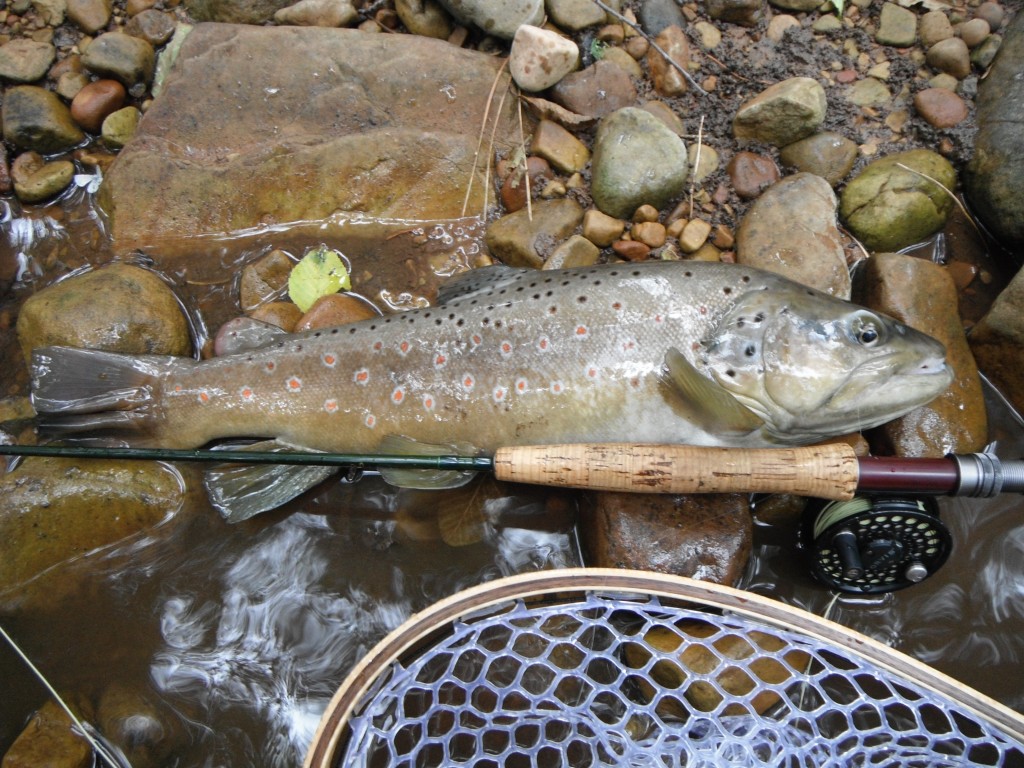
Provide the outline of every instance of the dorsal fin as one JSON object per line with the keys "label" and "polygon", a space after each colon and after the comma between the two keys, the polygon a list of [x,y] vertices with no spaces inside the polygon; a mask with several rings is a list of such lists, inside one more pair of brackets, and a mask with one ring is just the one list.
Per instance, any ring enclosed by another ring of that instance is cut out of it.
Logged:
{"label": "dorsal fin", "polygon": [[259,349],[283,338],[290,335],[285,331],[277,326],[244,316],[235,318],[227,322],[219,329],[214,342],[215,354],[219,356],[251,351]]}
{"label": "dorsal fin", "polygon": [[478,297],[516,282],[525,274],[535,271],[498,264],[471,270],[452,277],[443,284],[438,291],[437,304],[443,304],[456,300]]}

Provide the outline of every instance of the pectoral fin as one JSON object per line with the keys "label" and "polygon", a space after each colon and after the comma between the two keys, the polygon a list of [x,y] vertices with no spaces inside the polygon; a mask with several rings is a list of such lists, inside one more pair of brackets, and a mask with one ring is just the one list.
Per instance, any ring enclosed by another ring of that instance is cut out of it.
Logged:
{"label": "pectoral fin", "polygon": [[[449,470],[380,468],[380,474],[386,482],[396,487],[414,489],[433,490],[459,487],[469,482],[474,476],[475,472],[462,472]],[[455,446],[423,443],[403,436],[389,435],[382,442],[379,452],[390,455],[433,456],[453,455],[459,452]]]}
{"label": "pectoral fin", "polygon": [[764,421],[735,399],[728,391],[712,380],[700,374],[678,349],[670,348],[666,354],[666,369],[665,382],[675,396],[673,403],[689,421],[709,433],[740,435],[749,433],[763,426]]}
{"label": "pectoral fin", "polygon": [[[211,503],[229,523],[238,523],[266,511],[279,507],[323,481],[338,471],[337,467],[265,464],[254,465],[238,464],[226,464],[205,472],[204,482]],[[241,449],[275,452],[288,451],[309,451],[304,448],[273,440],[253,444]]]}

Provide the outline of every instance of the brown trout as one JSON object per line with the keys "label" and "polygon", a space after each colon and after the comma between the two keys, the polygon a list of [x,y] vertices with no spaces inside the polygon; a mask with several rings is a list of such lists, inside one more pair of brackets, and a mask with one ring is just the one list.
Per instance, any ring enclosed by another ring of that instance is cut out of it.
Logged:
{"label": "brown trout", "polygon": [[[936,398],[952,381],[942,344],[896,321],[772,274],[743,266],[697,262],[656,262],[550,271],[490,267],[464,274],[443,287],[436,305],[338,327],[282,337],[262,347],[205,361],[51,347],[35,351],[32,400],[46,426],[66,433],[99,431],[127,444],[191,449],[222,438],[262,438],[310,450],[356,452],[414,452],[429,444],[439,451],[489,453],[504,445],[604,441],[759,447],[808,443],[878,425]],[[310,468],[252,467],[245,487],[220,484],[218,504],[237,520],[301,493],[318,475],[282,477]],[[443,487],[463,480],[435,473],[421,479],[407,470],[393,476],[399,484]],[[277,488],[259,503],[252,488]]]}

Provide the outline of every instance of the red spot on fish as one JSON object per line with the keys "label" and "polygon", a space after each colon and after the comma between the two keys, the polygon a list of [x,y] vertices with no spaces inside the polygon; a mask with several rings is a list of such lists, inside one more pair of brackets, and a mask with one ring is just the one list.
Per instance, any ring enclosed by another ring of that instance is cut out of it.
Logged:
{"label": "red spot on fish", "polygon": [[663,322],[663,316],[659,314],[656,314],[654,318],[654,323],[659,324]]}
{"label": "red spot on fish", "polygon": [[564,387],[561,381],[554,381],[550,383],[549,389],[552,394],[559,394],[563,391]]}
{"label": "red spot on fish", "polygon": [[432,395],[426,393],[423,397],[423,405],[425,410],[429,411],[433,411],[435,407],[435,401]]}
{"label": "red spot on fish", "polygon": [[504,401],[508,393],[507,389],[501,386],[496,386],[491,394],[493,398],[496,403],[500,403]]}
{"label": "red spot on fish", "polygon": [[501,342],[499,349],[502,357],[508,358],[512,355],[513,349],[511,342],[506,340],[506,341]]}
{"label": "red spot on fish", "polygon": [[181,384],[176,384],[174,387],[174,392],[176,393],[180,393],[184,390]]}
{"label": "red spot on fish", "polygon": [[612,308],[617,311],[621,311],[623,307],[622,303],[618,301],[612,303]]}
{"label": "red spot on fish", "polygon": [[276,369],[276,362],[272,361],[265,362],[265,370],[269,373],[273,373]]}
{"label": "red spot on fish", "polygon": [[353,378],[354,382],[361,385],[366,385],[369,380],[369,372],[367,368],[362,368],[355,371]]}
{"label": "red spot on fish", "polygon": [[631,339],[627,339],[627,340],[623,342],[622,347],[623,351],[631,351],[636,348],[636,344],[635,340]]}
{"label": "red spot on fish", "polygon": [[434,365],[437,370],[445,366],[447,362],[447,357],[443,354],[440,353],[435,356]]}
{"label": "red spot on fish", "polygon": [[403,356],[407,354],[411,348],[410,342],[406,340],[401,342],[398,346],[398,350]]}
{"label": "red spot on fish", "polygon": [[700,306],[699,308],[699,312],[702,316],[707,314],[707,307],[705,306]]}
{"label": "red spot on fish", "polygon": [[542,351],[548,351],[550,348],[550,339],[546,336],[541,336],[537,342],[537,346],[538,350]]}
{"label": "red spot on fish", "polygon": [[302,387],[302,381],[298,377],[292,376],[286,382],[286,387],[289,392],[297,392],[301,391]]}
{"label": "red spot on fish", "polygon": [[239,390],[239,396],[244,400],[250,400],[254,398],[254,393],[251,387],[245,386]]}
{"label": "red spot on fish", "polygon": [[383,342],[379,340],[373,343],[372,348],[374,352],[380,352],[383,348]]}
{"label": "red spot on fish", "polygon": [[528,381],[524,378],[518,378],[515,383],[515,388],[517,392],[521,393],[526,392],[528,387]]}
{"label": "red spot on fish", "polygon": [[482,337],[478,334],[473,334],[470,338],[470,342],[472,347],[474,348],[478,346],[483,342]]}
{"label": "red spot on fish", "polygon": [[324,365],[329,368],[334,368],[336,365],[338,360],[335,354],[329,353],[324,353],[321,358]]}
{"label": "red spot on fish", "polygon": [[589,332],[587,327],[583,325],[578,325],[575,330],[575,334],[576,338],[581,339],[586,337]]}
{"label": "red spot on fish", "polygon": [[376,424],[376,420],[374,414],[367,414],[364,420],[365,426],[369,428],[374,428]]}
{"label": "red spot on fish", "polygon": [[394,389],[391,398],[395,404],[399,404],[403,402],[405,395],[404,389],[399,386]]}
{"label": "red spot on fish", "polygon": [[210,399],[209,393],[205,390],[201,390],[198,394],[198,399],[200,403],[205,404],[209,403]]}
{"label": "red spot on fish", "polygon": [[332,414],[338,411],[338,401],[334,399],[329,399],[324,402],[324,410],[328,413]]}
{"label": "red spot on fish", "polygon": [[469,374],[465,374],[462,379],[461,384],[463,388],[466,392],[472,391],[475,385],[475,380],[473,376]]}
{"label": "red spot on fish", "polygon": [[588,378],[593,379],[597,379],[599,375],[599,369],[595,366],[592,365],[587,367],[586,374]]}

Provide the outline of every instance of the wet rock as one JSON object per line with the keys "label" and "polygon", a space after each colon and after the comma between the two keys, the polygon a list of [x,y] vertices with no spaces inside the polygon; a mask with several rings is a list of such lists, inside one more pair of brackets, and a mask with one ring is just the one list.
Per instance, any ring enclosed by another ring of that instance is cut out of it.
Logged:
{"label": "wet rock", "polygon": [[599,247],[607,247],[622,236],[625,230],[626,222],[619,218],[610,216],[596,209],[590,209],[585,212],[583,220],[583,236]]}
{"label": "wet rock", "polygon": [[[552,22],[561,29],[569,31],[579,31],[588,27],[606,23],[606,12],[591,0],[547,0],[546,4],[547,12]],[[607,4],[615,10],[621,10],[621,0],[617,0]]]}
{"label": "wet rock", "polygon": [[295,328],[295,333],[322,328],[333,327],[376,317],[380,314],[369,302],[350,294],[339,293],[323,296],[317,300],[301,318]]}
{"label": "wet rock", "polygon": [[260,305],[249,314],[251,318],[277,327],[289,333],[293,332],[301,319],[303,313],[294,303],[283,301],[273,301]]}
{"label": "wet rock", "polygon": [[556,247],[545,261],[543,269],[560,269],[595,265],[598,261],[600,251],[596,245],[584,236],[578,235],[573,235]]}
{"label": "wet rock", "polygon": [[46,161],[42,155],[34,151],[29,151],[21,153],[17,156],[11,166],[11,177],[14,184],[23,183],[27,181],[32,175],[42,168]]}
{"label": "wet rock", "polygon": [[30,203],[37,203],[56,196],[70,185],[75,173],[75,168],[72,162],[65,160],[59,160],[46,163],[22,181],[16,181],[13,186],[19,200]]}
{"label": "wet rock", "polygon": [[968,108],[964,100],[951,90],[940,88],[930,88],[917,92],[914,97],[914,106],[918,113],[932,126],[941,129],[955,127],[968,117]]}
{"label": "wet rock", "polygon": [[86,34],[93,35],[106,27],[110,21],[112,9],[112,3],[108,0],[67,0],[67,18]]}
{"label": "wet rock", "polygon": [[141,117],[141,112],[135,106],[127,106],[113,112],[104,119],[101,128],[101,137],[107,146],[113,148],[122,148],[135,136]]}
{"label": "wet rock", "polygon": [[473,24],[489,34],[507,40],[512,39],[520,25],[525,24],[539,26],[544,18],[544,0],[502,0],[502,2],[492,2],[488,0],[441,0],[442,5],[454,16],[465,24]]}
{"label": "wet rock", "polygon": [[491,254],[508,266],[540,268],[554,247],[569,237],[582,220],[583,211],[579,204],[570,199],[540,201],[532,206],[532,222],[526,209],[502,217],[489,226],[486,236],[486,242]]}
{"label": "wet rock", "polygon": [[[356,30],[202,24],[189,32],[134,140],[121,151],[105,176],[99,201],[112,218],[113,239],[120,252],[189,234],[216,233],[297,221],[318,221],[353,211],[368,219],[434,221],[461,217],[471,179],[468,210],[482,210],[485,185],[483,163],[474,163],[483,116],[497,76],[498,91],[509,86],[508,75],[498,75],[502,60],[415,35],[370,35]],[[520,141],[513,98],[500,109],[492,103],[488,121],[498,120],[493,152],[508,155]]]}
{"label": "wet rock", "polygon": [[121,108],[126,98],[126,91],[123,85],[116,80],[102,79],[88,83],[77,93],[71,104],[71,114],[74,120],[85,130],[95,133],[99,131],[105,118],[113,112]]}
{"label": "wet rock", "polygon": [[97,717],[100,731],[115,744],[122,745],[126,757],[133,768],[158,768],[166,765],[171,752],[175,748],[180,737],[170,725],[176,720],[160,710],[141,692],[122,683],[112,682],[104,689],[97,706]]}
{"label": "wet rock", "polygon": [[580,71],[568,75],[552,88],[550,94],[552,101],[577,114],[596,118],[605,116],[618,109],[633,105],[637,98],[637,92],[628,74],[619,67],[608,61],[600,60]]}
{"label": "wet rock", "polygon": [[656,221],[648,221],[634,224],[631,230],[631,235],[632,239],[643,243],[653,249],[659,248],[666,243],[666,229],[664,225]]}
{"label": "wet rock", "polygon": [[740,198],[745,200],[755,198],[765,189],[776,182],[781,176],[778,168],[770,157],[746,151],[742,151],[735,154],[726,167],[733,187]]}
{"label": "wet rock", "polygon": [[827,107],[827,102],[824,90],[817,81],[804,77],[796,77],[774,84],[740,107],[733,121],[733,132],[736,137],[742,139],[753,139],[781,147],[810,135],[819,129],[824,119]]}
{"label": "wet rock", "polygon": [[613,250],[620,258],[632,261],[645,261],[651,252],[651,247],[638,241],[630,240],[618,240],[611,244]]}
{"label": "wet rock", "polygon": [[197,21],[211,21],[215,22],[258,25],[271,21],[275,11],[292,4],[293,0],[185,0],[185,6],[193,19]]}
{"label": "wet rock", "polygon": [[587,566],[639,569],[685,576],[733,586],[743,574],[752,544],[752,521],[747,500],[742,494],[718,494],[674,496],[651,494],[594,493],[586,495],[581,503],[579,529],[582,536]]}
{"label": "wet rock", "polygon": [[275,12],[273,18],[276,23],[284,25],[330,27],[345,27],[353,25],[359,17],[350,0],[301,0]]}
{"label": "wet rock", "polygon": [[869,437],[875,452],[883,455],[940,457],[950,453],[967,453],[980,451],[988,441],[987,415],[978,370],[968,345],[957,309],[957,291],[952,279],[944,267],[927,260],[901,254],[883,253],[867,259],[858,287],[859,303],[887,314],[934,337],[945,345],[948,365],[954,370],[954,379],[948,390],[930,403],[873,431]]}
{"label": "wet rock", "polygon": [[775,272],[829,294],[846,299],[850,298],[851,284],[841,236],[836,223],[837,200],[828,182],[819,176],[807,173],[797,173],[774,184],[753,203],[742,220],[736,234],[736,258],[739,263]]}
{"label": "wet rock", "polygon": [[56,49],[52,44],[45,42],[37,42],[30,39],[18,38],[0,46],[0,78],[19,83],[29,83],[43,78],[56,57]]}
{"label": "wet rock", "polygon": [[979,368],[992,383],[1014,406],[1019,412],[1024,411],[1024,367],[1020,364],[1024,356],[1024,270],[1018,272],[1006,288],[1001,292],[985,316],[972,328],[969,338],[969,344]]}
{"label": "wet rock", "polygon": [[590,153],[586,146],[568,131],[553,121],[541,120],[538,124],[530,148],[531,152],[547,160],[553,166],[564,173],[572,173],[583,170],[590,158]]}
{"label": "wet rock", "polygon": [[147,9],[132,17],[125,26],[125,32],[130,35],[144,39],[155,47],[165,44],[173,35],[176,25],[176,20],[172,14],[152,9]]}
{"label": "wet rock", "polygon": [[17,86],[7,89],[4,95],[2,118],[4,139],[15,146],[48,154],[70,149],[84,140],[85,135],[75,123],[68,108],[56,94],[36,86]]}
{"label": "wet rock", "polygon": [[677,3],[672,0],[644,0],[639,10],[638,18],[641,28],[650,36],[655,37],[659,35],[666,29],[673,26],[680,28],[686,26],[685,19]]}
{"label": "wet rock", "polygon": [[519,164],[506,174],[499,192],[506,213],[516,212],[526,206],[531,187],[550,180],[552,175],[551,167],[543,157],[532,155],[526,159],[526,164]]}
{"label": "wet rock", "polygon": [[87,85],[91,82],[90,78],[85,73],[65,72],[58,77],[55,92],[64,99],[71,102],[77,94]]}
{"label": "wet rock", "polygon": [[761,20],[763,12],[763,0],[707,0],[707,11],[711,18],[721,21],[748,27],[756,26]]}
{"label": "wet rock", "polygon": [[435,0],[396,0],[395,10],[405,27],[413,34],[444,40],[448,39],[453,29],[453,21],[443,7]]}
{"label": "wet rock", "polygon": [[[662,54],[652,46],[647,53],[648,69],[655,88],[659,95],[670,98],[684,94],[688,88],[687,80],[676,67],[669,63]],[[672,25],[662,30],[654,40],[657,44],[678,67],[687,68],[690,56],[689,45],[686,35],[679,26]]]}
{"label": "wet rock", "polygon": [[521,25],[515,33],[509,55],[509,69],[517,85],[525,91],[534,92],[544,90],[558,82],[569,73],[576,69],[579,57],[579,49],[573,41],[553,31],[529,25]]}
{"label": "wet rock", "polygon": [[784,165],[795,168],[799,171],[812,173],[822,177],[833,187],[837,186],[852,170],[857,158],[857,146],[853,141],[839,134],[830,132],[822,132],[788,145],[780,151],[780,158]]}
{"label": "wet rock", "polygon": [[929,65],[939,71],[947,73],[959,79],[965,78],[971,72],[971,65],[969,51],[965,43],[960,38],[953,37],[938,42],[929,49],[926,55],[926,60]]}
{"label": "wet rock", "polygon": [[[4,502],[0,515],[0,538],[5,542],[6,554],[0,561],[0,605],[10,608],[26,600],[41,600],[45,596],[18,587],[58,565],[102,551],[132,536],[148,531],[176,514],[182,503],[181,476],[168,466],[154,462],[116,461],[93,459],[27,458],[0,479]],[[53,574],[64,581],[65,575]]]}
{"label": "wet rock", "polygon": [[878,28],[875,34],[875,41],[882,45],[891,45],[897,47],[908,47],[915,44],[917,37],[917,15],[912,11],[891,2],[885,2],[881,9]]}
{"label": "wet rock", "polygon": [[1019,181],[1024,177],[1024,83],[1019,76],[1024,66],[1024,13],[1020,13],[1007,28],[1004,42],[987,76],[980,84],[976,101],[978,129],[973,156],[966,167],[965,190],[978,216],[988,229],[1009,246],[1024,245],[1024,192]]}
{"label": "wet rock", "polygon": [[919,149],[898,153],[873,161],[848,183],[840,198],[840,216],[849,229],[870,251],[895,251],[922,240],[942,227],[954,203],[949,195],[935,180],[951,191],[956,185],[956,175],[952,165],[943,157],[929,150]]}
{"label": "wet rock", "polygon": [[26,301],[17,320],[18,338],[27,361],[33,349],[51,345],[66,345],[135,354],[184,355],[191,349],[188,324],[173,292],[156,274],[133,265],[117,263],[74,276],[40,290]]}
{"label": "wet rock", "polygon": [[628,218],[641,204],[650,204],[660,209],[685,189],[688,170],[687,150],[683,141],[660,121],[649,113],[636,108],[624,108],[602,118],[594,142],[591,193],[596,207],[610,216]]}
{"label": "wet rock", "polygon": [[929,48],[939,42],[954,36],[953,28],[946,14],[939,10],[932,10],[922,16],[919,23],[919,34],[921,41],[925,48]]}
{"label": "wet rock", "polygon": [[89,45],[82,57],[82,63],[90,71],[103,77],[110,77],[119,81],[129,88],[137,83],[148,84],[152,81],[155,65],[155,52],[152,45],[145,40],[119,32],[109,32],[100,35]]}
{"label": "wet rock", "polygon": [[[51,698],[34,714],[3,757],[2,768],[39,768],[43,766],[50,768],[89,768],[94,765],[91,747],[74,729],[74,723],[61,707]],[[79,717],[86,716],[79,710]]]}

